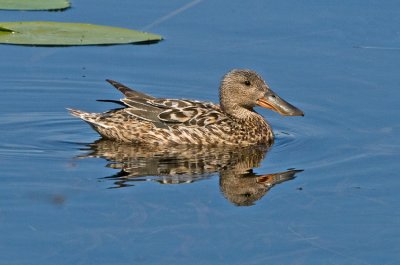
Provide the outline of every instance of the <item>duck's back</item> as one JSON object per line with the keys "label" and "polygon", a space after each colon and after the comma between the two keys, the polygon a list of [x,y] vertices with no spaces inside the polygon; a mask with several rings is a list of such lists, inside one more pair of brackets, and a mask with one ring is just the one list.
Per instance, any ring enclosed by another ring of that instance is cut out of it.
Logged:
{"label": "duck's back", "polygon": [[102,136],[109,139],[137,144],[154,145],[171,145],[184,144],[207,145],[236,145],[269,144],[273,139],[272,130],[262,117],[256,113],[248,119],[242,120],[236,119],[223,112],[219,106],[211,103],[189,100],[161,99],[153,97],[131,89],[117,82],[107,80],[127,97],[119,101],[109,100],[122,105],[124,107],[103,113],[89,113],[77,110],[70,110],[71,114],[85,120]]}

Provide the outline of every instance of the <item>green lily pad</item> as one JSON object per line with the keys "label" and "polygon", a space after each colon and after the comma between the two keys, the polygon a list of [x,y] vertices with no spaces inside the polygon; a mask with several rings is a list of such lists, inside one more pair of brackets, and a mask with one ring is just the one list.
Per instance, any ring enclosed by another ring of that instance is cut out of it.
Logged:
{"label": "green lily pad", "polygon": [[54,22],[0,22],[0,43],[7,44],[45,46],[63,46],[86,45],[109,45],[113,44],[144,43],[154,43],[162,40],[162,36],[158,35],[129,29],[89,24]]}
{"label": "green lily pad", "polygon": [[14,31],[6,28],[0,27],[0,33],[5,32],[11,33]]}
{"label": "green lily pad", "polygon": [[0,0],[0,9],[11,10],[60,10],[65,9],[70,7],[70,2],[67,0]]}

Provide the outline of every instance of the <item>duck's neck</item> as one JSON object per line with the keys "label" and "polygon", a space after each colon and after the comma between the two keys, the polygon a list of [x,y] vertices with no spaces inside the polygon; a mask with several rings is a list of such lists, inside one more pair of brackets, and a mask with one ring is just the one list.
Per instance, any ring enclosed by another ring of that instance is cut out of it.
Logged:
{"label": "duck's neck", "polygon": [[244,120],[249,120],[260,117],[260,115],[251,108],[252,109],[243,108],[245,107],[234,106],[226,107],[228,106],[221,105],[221,109],[230,116],[231,116],[237,119]]}

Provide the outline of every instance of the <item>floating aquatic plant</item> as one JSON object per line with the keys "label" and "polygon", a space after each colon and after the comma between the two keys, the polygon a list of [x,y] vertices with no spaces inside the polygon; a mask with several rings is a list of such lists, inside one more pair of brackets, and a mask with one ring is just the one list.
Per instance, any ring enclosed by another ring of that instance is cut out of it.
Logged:
{"label": "floating aquatic plant", "polygon": [[0,22],[0,43],[7,44],[25,45],[46,46],[63,46],[86,45],[109,45],[113,44],[144,43],[154,43],[162,40],[162,36],[150,33],[142,32],[130,29],[90,24],[55,22],[39,21],[32,22]]}
{"label": "floating aquatic plant", "polygon": [[0,9],[11,10],[61,10],[66,9],[70,7],[70,2],[67,0],[39,0],[41,1],[35,0],[0,0]]}

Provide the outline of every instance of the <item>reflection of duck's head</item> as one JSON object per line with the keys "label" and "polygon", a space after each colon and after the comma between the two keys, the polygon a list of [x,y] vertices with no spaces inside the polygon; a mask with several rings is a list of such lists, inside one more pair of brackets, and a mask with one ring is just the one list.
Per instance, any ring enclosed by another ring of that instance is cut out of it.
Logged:
{"label": "reflection of duck's head", "polygon": [[261,175],[257,175],[250,170],[245,174],[232,174],[232,172],[225,172],[221,173],[220,178],[220,188],[222,192],[227,199],[234,204],[238,206],[248,206],[253,205],[255,201],[259,200],[261,198],[275,185],[295,178],[295,174],[303,170],[291,170],[283,172],[271,174]]}
{"label": "reflection of duck's head", "polygon": [[252,169],[259,166],[269,148],[265,146],[255,146],[250,148],[224,147],[212,147],[208,146],[186,147],[181,146],[165,148],[157,146],[152,147],[136,145],[129,145],[107,140],[99,140],[89,146],[90,152],[82,157],[100,157],[109,161],[108,167],[121,170],[118,174],[103,178],[113,180],[116,188],[132,186],[143,181],[150,181],[163,184],[177,184],[190,183],[208,178],[216,174],[220,174],[220,189],[228,200],[237,205],[250,205],[255,201],[259,199],[274,185],[293,178],[296,171],[290,171],[282,173],[266,175],[256,175],[252,173]]}

